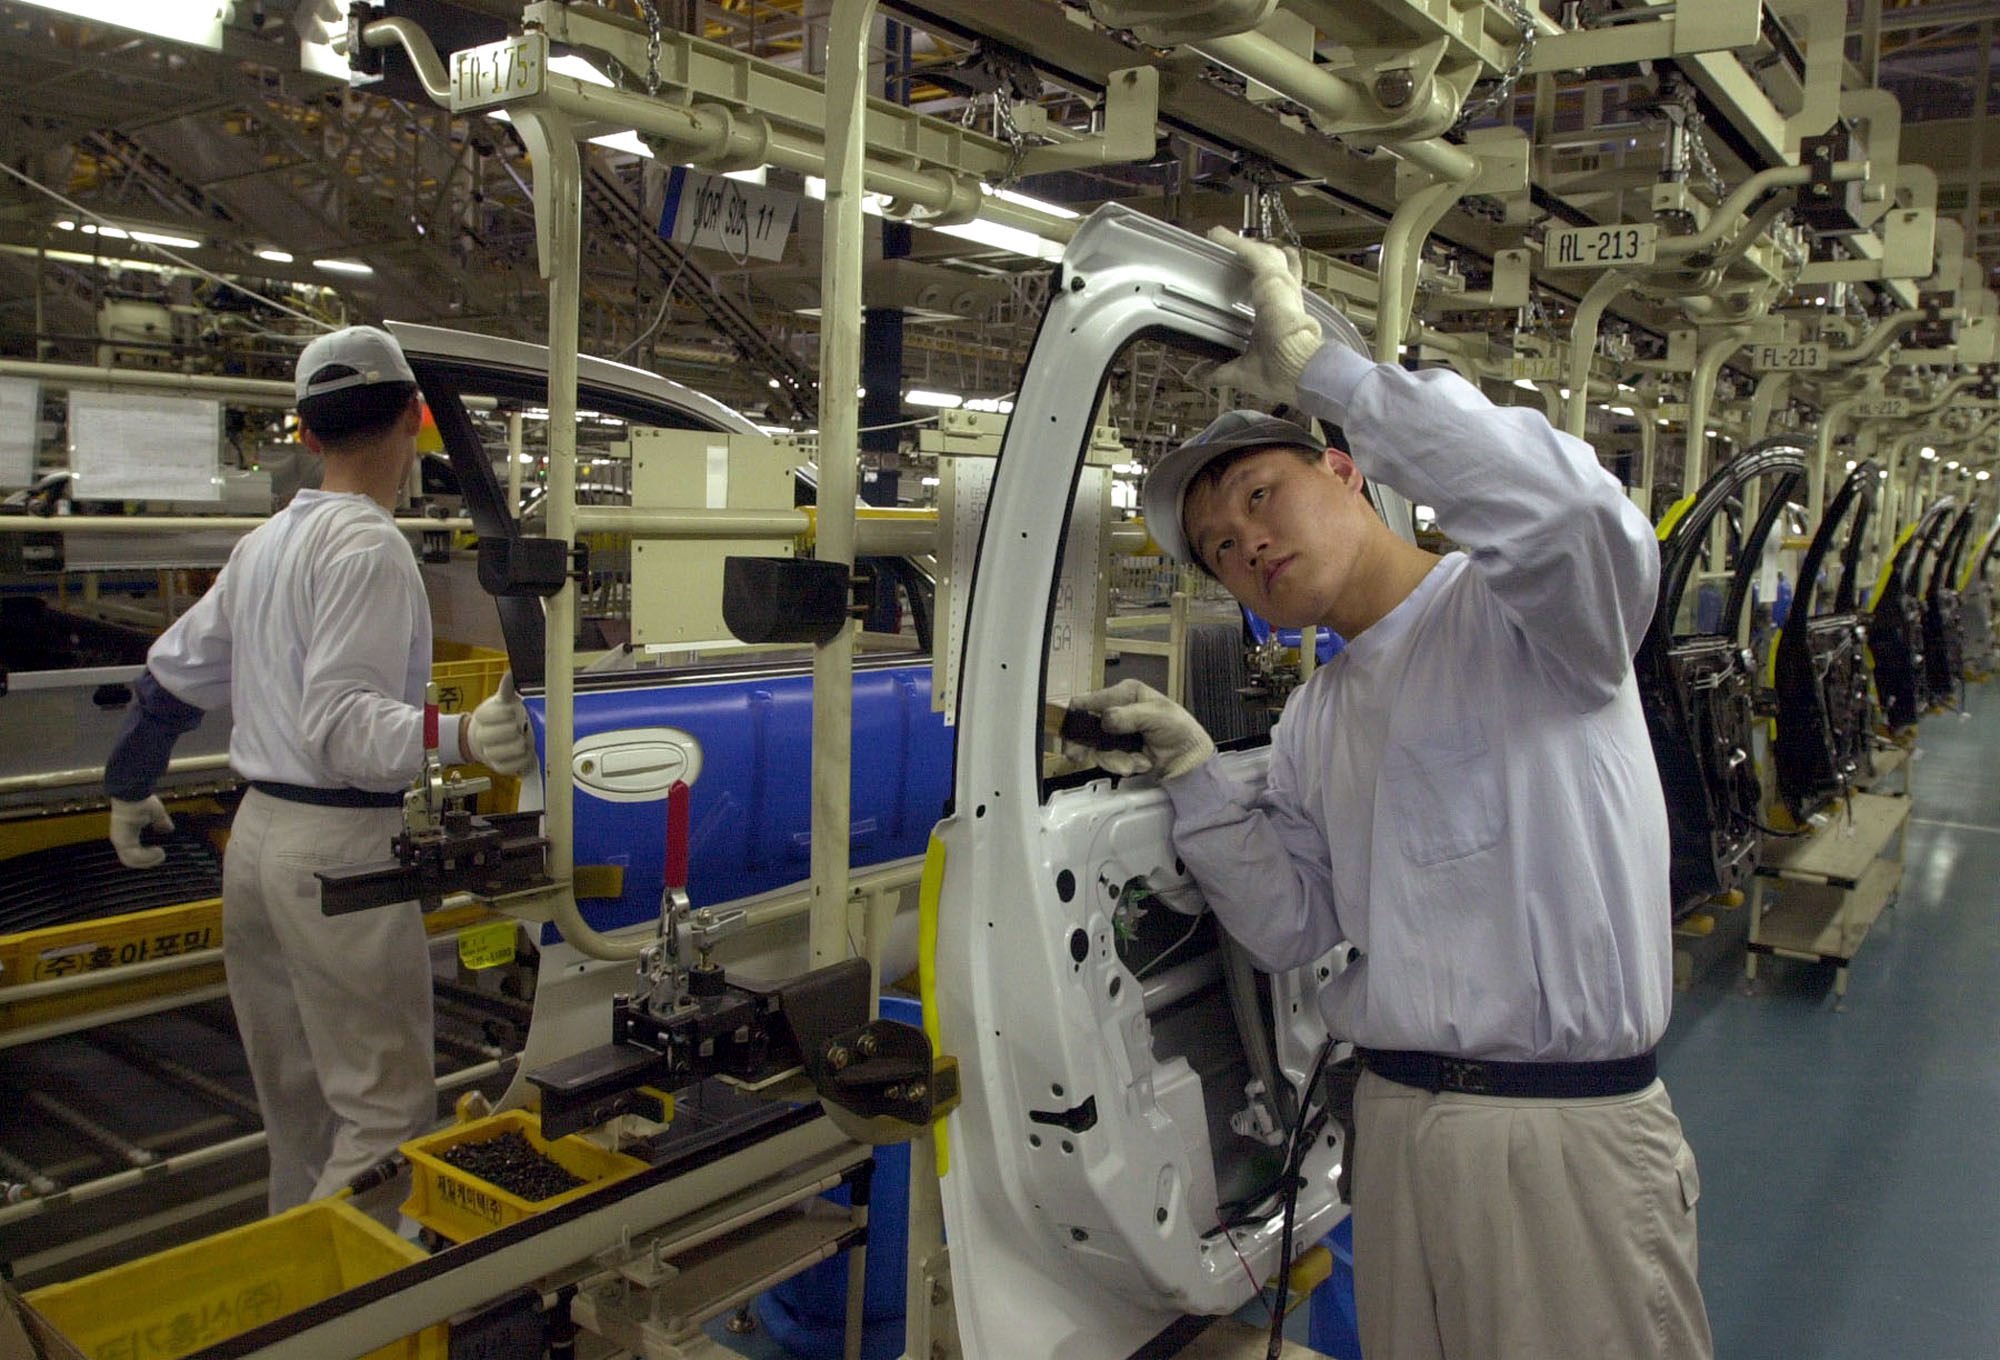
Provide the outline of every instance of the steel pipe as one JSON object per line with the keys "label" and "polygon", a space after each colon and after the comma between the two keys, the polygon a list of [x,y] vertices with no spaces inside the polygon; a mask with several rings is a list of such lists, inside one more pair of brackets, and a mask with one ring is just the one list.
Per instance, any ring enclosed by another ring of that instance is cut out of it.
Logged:
{"label": "steel pipe", "polygon": [[[139,535],[223,530],[246,534],[268,522],[268,517],[215,515],[131,516],[91,515],[20,516],[0,516],[0,533],[96,533],[122,535]],[[395,518],[396,526],[406,533],[437,531],[472,531],[475,526],[469,518],[433,519],[404,516]]]}

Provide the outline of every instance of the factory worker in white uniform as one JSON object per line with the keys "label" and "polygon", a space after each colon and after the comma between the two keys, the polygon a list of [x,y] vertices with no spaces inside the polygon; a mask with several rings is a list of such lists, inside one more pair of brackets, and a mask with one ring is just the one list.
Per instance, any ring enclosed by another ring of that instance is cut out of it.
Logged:
{"label": "factory worker in white uniform", "polygon": [[[1084,698],[1110,731],[1143,733],[1144,753],[1072,751],[1116,773],[1157,773],[1173,802],[1175,844],[1223,925],[1269,970],[1293,969],[1345,942],[1356,952],[1319,998],[1331,1033],[1362,1049],[1352,1180],[1358,1322],[1368,1360],[1591,1360],[1710,1356],[1713,1344],[1696,1274],[1697,1166],[1654,1067],[1672,991],[1666,811],[1630,662],[1653,612],[1660,563],[1652,528],[1587,446],[1527,408],[1497,408],[1450,370],[1406,371],[1327,344],[1303,308],[1295,255],[1219,232],[1253,271],[1251,348],[1216,378],[1342,426],[1350,450],[1326,449],[1298,425],[1255,412],[1229,412],[1152,469],[1142,495],[1149,531],[1175,558],[1198,565],[1273,624],[1333,628],[1349,645],[1293,694],[1274,733],[1267,787],[1255,796],[1217,767],[1214,745],[1189,713],[1133,680]],[[1390,532],[1363,495],[1368,476],[1431,508],[1458,551],[1440,559]]]}
{"label": "factory worker in white uniform", "polygon": [[[374,327],[350,327],[315,339],[300,356],[295,381],[303,443],[325,463],[321,490],[301,490],[286,508],[241,541],[209,592],[152,645],[133,708],[106,771],[113,843],[125,865],[145,869],[164,857],[140,835],[172,824],[154,790],[177,736],[221,704],[233,710],[230,765],[249,785],[234,820],[224,867],[224,954],[229,987],[269,1142],[271,1213],[331,1194],[436,1122],[431,978],[425,930],[416,903],[331,917],[322,914],[316,871],[385,859],[401,826],[401,795],[423,765],[423,702],[432,658],[431,617],[412,549],[391,514],[414,460],[422,410],[414,376],[395,338]],[[508,687],[463,719],[441,724],[441,750],[513,775],[535,764],[525,711]],[[392,1184],[358,1201],[384,1222],[395,1225],[398,1190]]]}

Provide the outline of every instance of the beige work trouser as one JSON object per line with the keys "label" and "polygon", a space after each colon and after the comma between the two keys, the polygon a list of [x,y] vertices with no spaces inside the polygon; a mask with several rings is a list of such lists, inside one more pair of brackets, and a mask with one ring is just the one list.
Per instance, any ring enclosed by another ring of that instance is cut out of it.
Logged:
{"label": "beige work trouser", "polygon": [[[224,866],[224,957],[229,989],[265,1126],[270,1165],[268,1203],[272,1214],[337,1192],[357,1175],[436,1123],[432,989],[426,932],[415,902],[332,917],[322,915],[316,870],[386,859],[401,824],[400,810],[329,808],[283,801],[253,789],[247,792],[234,820]],[[355,1202],[393,1228],[404,1186],[390,1185]]]}
{"label": "beige work trouser", "polygon": [[1357,1137],[1352,1185],[1357,1316],[1364,1355],[1374,1360],[1706,1360],[1714,1349],[1697,1278],[1696,1203],[1700,1189],[1695,1161],[1660,1081],[1633,1095],[1580,1100],[1522,1100],[1422,1091],[1364,1072],[1356,1092]]}

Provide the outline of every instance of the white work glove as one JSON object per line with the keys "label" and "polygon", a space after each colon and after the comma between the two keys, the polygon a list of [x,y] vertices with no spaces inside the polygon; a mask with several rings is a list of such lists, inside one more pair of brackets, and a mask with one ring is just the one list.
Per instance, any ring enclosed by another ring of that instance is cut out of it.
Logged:
{"label": "white work glove", "polygon": [[531,736],[528,713],[518,696],[510,673],[504,674],[497,692],[479,704],[462,725],[461,736],[465,753],[473,760],[501,774],[519,776],[528,774],[536,768],[537,760]]}
{"label": "white work glove", "polygon": [[1297,249],[1246,238],[1221,226],[1210,230],[1209,239],[1233,250],[1252,272],[1250,293],[1255,315],[1249,345],[1243,356],[1218,366],[1209,377],[1211,385],[1232,387],[1277,401],[1296,402],[1300,377],[1322,342],[1321,326],[1307,314],[1304,304],[1301,258]]}
{"label": "white work glove", "polygon": [[149,796],[139,802],[110,798],[109,838],[121,863],[127,868],[142,869],[156,867],[166,859],[166,851],[163,847],[142,845],[140,838],[142,831],[149,827],[162,832],[172,832],[175,824],[158,796]]}
{"label": "white work glove", "polygon": [[1064,756],[1081,765],[1095,764],[1109,773],[1122,776],[1154,772],[1166,780],[1191,772],[1216,754],[1216,746],[1199,722],[1184,708],[1141,681],[1128,679],[1115,685],[1072,698],[1070,707],[1097,714],[1107,734],[1137,733],[1145,740],[1143,752],[1109,751],[1065,741]]}

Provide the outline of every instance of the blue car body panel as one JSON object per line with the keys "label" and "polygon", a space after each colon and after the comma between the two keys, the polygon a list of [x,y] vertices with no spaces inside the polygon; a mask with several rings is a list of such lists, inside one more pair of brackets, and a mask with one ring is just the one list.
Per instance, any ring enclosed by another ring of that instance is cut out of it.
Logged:
{"label": "blue car body panel", "polygon": [[[700,766],[690,788],[690,899],[696,907],[715,905],[785,887],[810,875],[811,675],[805,673],[751,678],[655,681],[612,689],[578,690],[573,731],[579,744],[603,734],[667,727],[690,735],[700,747]],[[931,707],[932,667],[924,665],[858,670],[854,677],[851,837],[851,865],[860,868],[921,854],[951,792],[953,734]],[[578,865],[618,865],[624,870],[620,897],[579,899],[584,918],[598,931],[657,919],[664,874],[665,794],[642,801],[613,801],[576,784],[573,861]],[[539,696],[527,699],[538,752],[546,764],[545,704]],[[544,927],[545,943],[560,938],[552,925]]]}

